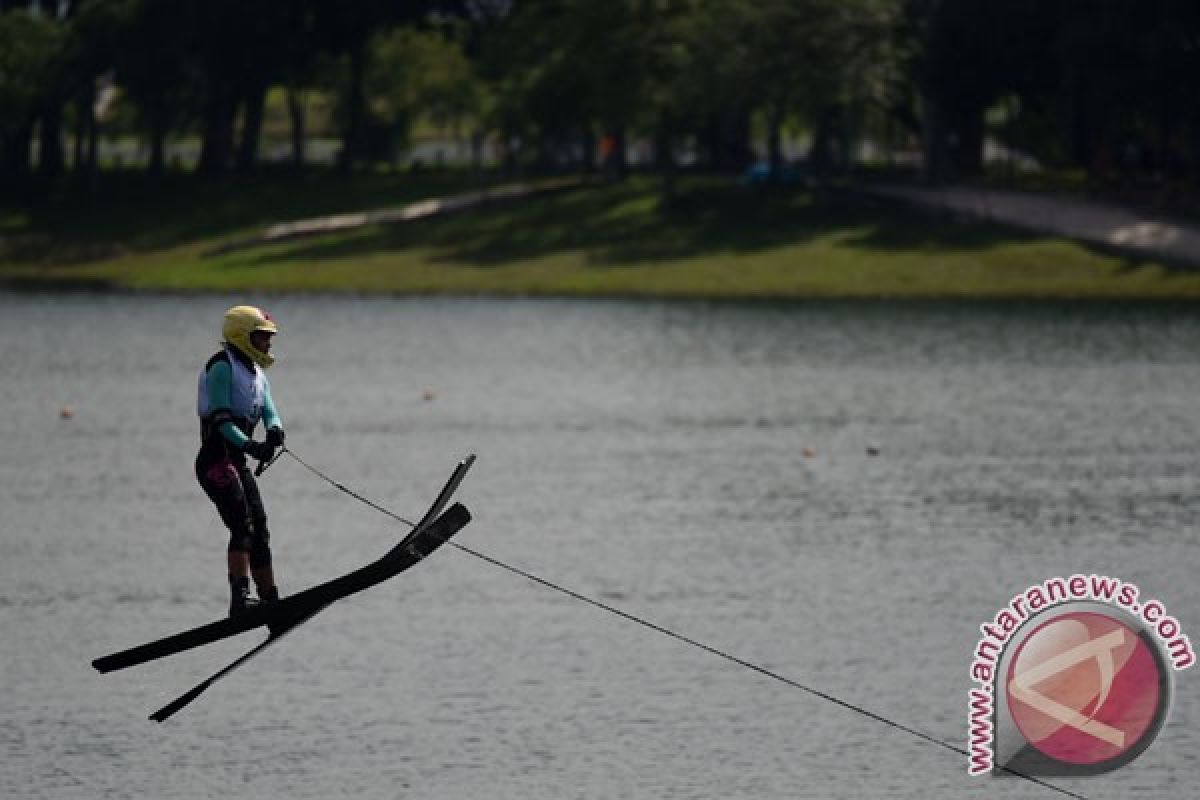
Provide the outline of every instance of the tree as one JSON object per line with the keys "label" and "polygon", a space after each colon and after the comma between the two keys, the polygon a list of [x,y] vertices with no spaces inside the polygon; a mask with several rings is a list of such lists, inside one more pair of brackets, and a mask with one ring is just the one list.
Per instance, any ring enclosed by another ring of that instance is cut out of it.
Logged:
{"label": "tree", "polygon": [[1149,14],[1145,5],[1127,0],[1116,0],[1098,5],[1066,0],[1059,9],[1059,34],[1054,49],[1059,55],[1057,83],[1044,86],[1038,98],[1043,106],[1056,111],[1055,128],[1067,142],[1072,162],[1088,167],[1093,176],[1102,179],[1116,172],[1171,174],[1180,179],[1193,173],[1200,162],[1200,94],[1191,78],[1200,66],[1200,7],[1183,0],[1162,0]]}
{"label": "tree", "polygon": [[913,66],[917,83],[921,88],[925,126],[926,164],[932,179],[943,178],[950,169],[960,174],[977,174],[981,168],[985,110],[1001,95],[1007,82],[1004,37],[998,35],[998,20],[1003,12],[987,0],[927,0],[911,4],[910,10],[920,18],[917,24],[922,40],[922,49]]}
{"label": "tree", "polygon": [[316,67],[318,61],[317,0],[296,0],[285,5],[281,24],[283,29],[282,72],[291,131],[291,150],[293,167],[300,168],[305,162],[306,118],[306,102],[308,90],[317,82]]}
{"label": "tree", "polygon": [[[155,0],[107,0],[74,5],[69,27],[70,95],[77,99],[77,143],[94,141],[95,126],[94,111],[96,77],[111,75],[119,85],[124,97],[132,103],[137,126],[150,141],[150,170],[156,173],[164,169],[166,137],[172,128],[181,123],[191,103],[190,63],[186,51],[188,27],[173,4]],[[76,160],[79,168],[94,169],[94,146],[89,146]]]}
{"label": "tree", "polygon": [[402,27],[376,35],[370,43],[370,64],[365,80],[365,89],[372,117],[385,126],[393,147],[407,142],[414,122],[421,117],[439,125],[456,125],[472,114],[478,106],[480,88],[474,77],[472,68],[458,43],[437,32]]}
{"label": "tree", "polygon": [[8,180],[22,179],[29,173],[32,135],[36,116],[48,90],[47,76],[51,74],[62,49],[63,33],[61,26],[43,16],[33,16],[23,9],[0,13],[0,178]]}
{"label": "tree", "polygon": [[[282,71],[284,19],[288,0],[260,0],[249,8],[236,0],[189,0],[178,4],[186,7],[192,27],[192,46],[198,71],[197,81],[202,93],[202,146],[197,171],[212,175],[224,173],[234,162],[242,173],[251,170],[255,164],[267,89]],[[239,110],[242,114],[241,137],[237,140],[235,124]]]}

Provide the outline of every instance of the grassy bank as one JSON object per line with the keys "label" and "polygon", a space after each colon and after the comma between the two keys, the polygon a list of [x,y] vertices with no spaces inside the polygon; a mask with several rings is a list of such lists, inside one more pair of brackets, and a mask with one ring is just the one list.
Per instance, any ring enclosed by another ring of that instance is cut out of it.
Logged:
{"label": "grassy bank", "polygon": [[467,176],[359,176],[348,182],[327,174],[300,178],[269,178],[246,184],[133,186],[109,191],[108,199],[55,195],[19,211],[0,212],[0,282],[159,290],[266,291],[747,297],[1051,297],[1200,298],[1200,274],[1098,252],[1075,243],[982,224],[955,223],[847,194],[741,186],[729,178],[689,178],[681,181],[676,201],[664,209],[654,180],[642,179],[509,203],[416,222],[370,226],[351,231],[215,254],[222,244],[254,233],[271,223],[321,214],[391,206],[480,186]]}

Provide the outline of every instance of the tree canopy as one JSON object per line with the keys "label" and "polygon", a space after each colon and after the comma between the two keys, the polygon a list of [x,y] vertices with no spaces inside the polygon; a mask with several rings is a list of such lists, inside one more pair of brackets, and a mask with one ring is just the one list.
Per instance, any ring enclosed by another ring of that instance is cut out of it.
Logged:
{"label": "tree canopy", "polygon": [[982,171],[985,140],[990,138],[1046,165],[1083,168],[1099,179],[1123,171],[1193,182],[1200,165],[1200,90],[1191,79],[1200,64],[1200,6],[1186,0],[1004,0],[377,0],[260,0],[77,0],[67,3],[0,0],[0,182],[64,169],[66,143],[73,142],[76,169],[95,169],[95,140],[111,123],[100,114],[119,96],[118,125],[148,145],[150,171],[164,170],[166,142],[190,135],[202,142],[195,170],[211,174],[255,169],[267,98],[273,88],[286,93],[296,161],[303,161],[306,94],[327,94],[341,141],[340,164],[347,169],[397,155],[421,120],[499,142],[511,164],[557,168],[625,167],[631,142],[646,143],[659,167],[669,172],[683,158],[717,169],[738,169],[757,157],[782,165],[784,131],[804,131],[813,173],[846,169],[862,139],[921,151],[928,177],[972,176]]}

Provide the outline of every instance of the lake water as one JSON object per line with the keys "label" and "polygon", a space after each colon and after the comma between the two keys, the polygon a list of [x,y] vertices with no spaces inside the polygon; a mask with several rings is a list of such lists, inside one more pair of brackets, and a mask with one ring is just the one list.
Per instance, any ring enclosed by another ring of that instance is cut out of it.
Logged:
{"label": "lake water", "polygon": [[[1120,577],[1155,595],[1199,642],[1200,316],[1187,307],[845,303],[764,304],[483,299],[279,298],[259,298],[281,322],[272,387],[296,454],[401,516],[418,515],[461,456],[479,457],[459,496],[475,515],[457,542],[962,748],[970,662],[981,625],[1021,589],[1053,576],[1095,572]],[[1020,779],[968,778],[964,757],[447,548],[401,577],[332,607],[161,726],[145,716],[254,645],[257,633],[104,677],[90,669],[91,658],[222,616],[226,605],[224,530],[193,479],[195,373],[215,347],[222,310],[242,298],[0,292],[0,796],[15,798],[607,798],[1056,797]],[[262,478],[284,594],[362,565],[387,550],[403,532],[396,523],[329,487],[286,456]],[[1133,764],[1100,778],[1054,780],[1091,798],[1183,797],[1200,785],[1200,674],[1178,673],[1171,717],[1154,745]]]}

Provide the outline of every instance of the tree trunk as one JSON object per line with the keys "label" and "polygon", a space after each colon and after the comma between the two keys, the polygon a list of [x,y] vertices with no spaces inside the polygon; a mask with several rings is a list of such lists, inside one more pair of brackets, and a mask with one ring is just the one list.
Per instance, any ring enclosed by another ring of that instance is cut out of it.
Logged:
{"label": "tree trunk", "polygon": [[611,170],[614,176],[619,179],[627,177],[629,169],[628,158],[628,143],[625,125],[614,127],[612,131],[613,141],[613,149]]}
{"label": "tree trunk", "polygon": [[73,172],[77,173],[81,171],[83,165],[84,151],[84,141],[86,134],[86,124],[82,113],[78,113],[73,132],[72,155],[71,163]]}
{"label": "tree trunk", "polygon": [[743,168],[749,163],[752,150],[750,143],[750,123],[749,114],[738,109],[727,112],[711,114],[707,119],[704,130],[705,147],[709,168],[716,171],[737,170]]}
{"label": "tree trunk", "polygon": [[982,110],[964,110],[957,117],[954,129],[955,138],[954,145],[954,161],[958,174],[966,176],[980,176],[983,172],[984,114]]}
{"label": "tree trunk", "polygon": [[503,145],[505,173],[511,177],[519,174],[521,166],[520,160],[522,155],[523,141],[511,126],[506,126]]}
{"label": "tree trunk", "polygon": [[196,169],[199,174],[214,176],[223,174],[228,167],[233,150],[234,132],[234,120],[236,105],[229,87],[223,84],[214,86],[206,104],[202,145],[199,161]]}
{"label": "tree trunk", "polygon": [[676,167],[673,149],[673,138],[671,134],[669,125],[665,122],[660,122],[655,134],[655,162],[661,177],[661,191],[660,206],[669,207],[675,201],[675,189]]}
{"label": "tree trunk", "polygon": [[1070,86],[1070,131],[1071,159],[1074,165],[1085,167],[1093,178],[1104,179],[1104,175],[1096,173],[1098,169],[1106,173],[1106,168],[1099,163],[1097,149],[1091,122],[1090,106],[1085,89],[1077,84]]}
{"label": "tree trunk", "polygon": [[783,114],[777,109],[773,109],[768,113],[767,128],[767,144],[769,168],[772,178],[777,178],[781,176],[784,163],[782,148],[782,134]]}
{"label": "tree trunk", "polygon": [[581,150],[582,162],[581,167],[583,172],[590,175],[596,172],[597,166],[597,137],[590,126],[584,127],[580,134]]}
{"label": "tree trunk", "polygon": [[99,158],[98,154],[99,136],[99,124],[94,112],[94,103],[88,103],[86,117],[86,142],[84,154],[84,167],[88,185],[94,190],[99,176]]}
{"label": "tree trunk", "polygon": [[835,159],[833,143],[834,143],[833,118],[829,112],[823,112],[818,117],[808,158],[813,174],[822,178],[827,177],[833,170]]}
{"label": "tree trunk", "polygon": [[722,165],[722,155],[724,147],[721,115],[715,111],[706,115],[702,135],[707,164],[707,168],[711,171],[718,171]]}
{"label": "tree trunk", "polygon": [[81,92],[76,100],[76,106],[72,160],[72,169],[75,174],[82,174],[85,168],[85,146],[88,127],[90,122],[93,92],[89,89]]}
{"label": "tree trunk", "polygon": [[40,119],[39,134],[39,156],[38,173],[44,177],[56,177],[62,174],[65,163],[65,155],[62,137],[62,107],[58,104],[51,104],[44,109]]}
{"label": "tree trunk", "polygon": [[0,177],[6,178],[5,182],[22,183],[28,176],[30,172],[31,145],[33,136],[33,127],[32,122],[25,122],[17,126],[12,127],[8,136],[0,136]]}
{"label": "tree trunk", "polygon": [[922,124],[923,174],[925,182],[936,185],[942,183],[947,177],[947,168],[948,164],[945,128],[940,107],[937,102],[926,96],[923,103]]}
{"label": "tree trunk", "polygon": [[483,129],[476,129],[471,132],[470,140],[472,167],[475,172],[481,171],[483,167],[485,136]]}
{"label": "tree trunk", "polygon": [[72,161],[72,173],[88,184],[94,184],[97,158],[97,122],[95,118],[95,105],[96,94],[93,82],[87,81],[76,99],[76,115]]}
{"label": "tree trunk", "polygon": [[303,90],[293,85],[289,85],[287,89],[287,105],[291,128],[291,157],[293,166],[297,169],[302,169],[305,162],[306,125],[305,102]]}
{"label": "tree trunk", "polygon": [[259,143],[261,136],[267,90],[265,85],[254,84],[248,88],[243,98],[244,110],[240,139],[237,152],[237,168],[240,173],[247,174],[253,171],[257,164]]}
{"label": "tree trunk", "polygon": [[151,134],[150,149],[150,157],[148,167],[149,174],[156,176],[164,175],[166,162],[165,154],[166,148],[166,132],[161,130],[156,130]]}
{"label": "tree trunk", "polygon": [[739,109],[734,114],[728,140],[728,148],[727,152],[728,162],[727,166],[732,170],[739,171],[748,166],[753,159],[753,149],[751,145],[751,115],[749,111]]}
{"label": "tree trunk", "polygon": [[366,66],[366,50],[365,43],[361,43],[350,50],[350,82],[347,100],[348,116],[339,163],[340,170],[347,173],[361,157],[364,131],[365,97],[364,85]]}
{"label": "tree trunk", "polygon": [[165,172],[166,160],[166,141],[168,133],[168,127],[159,117],[151,122],[150,139],[150,157],[148,167],[148,174],[155,176],[160,176]]}

